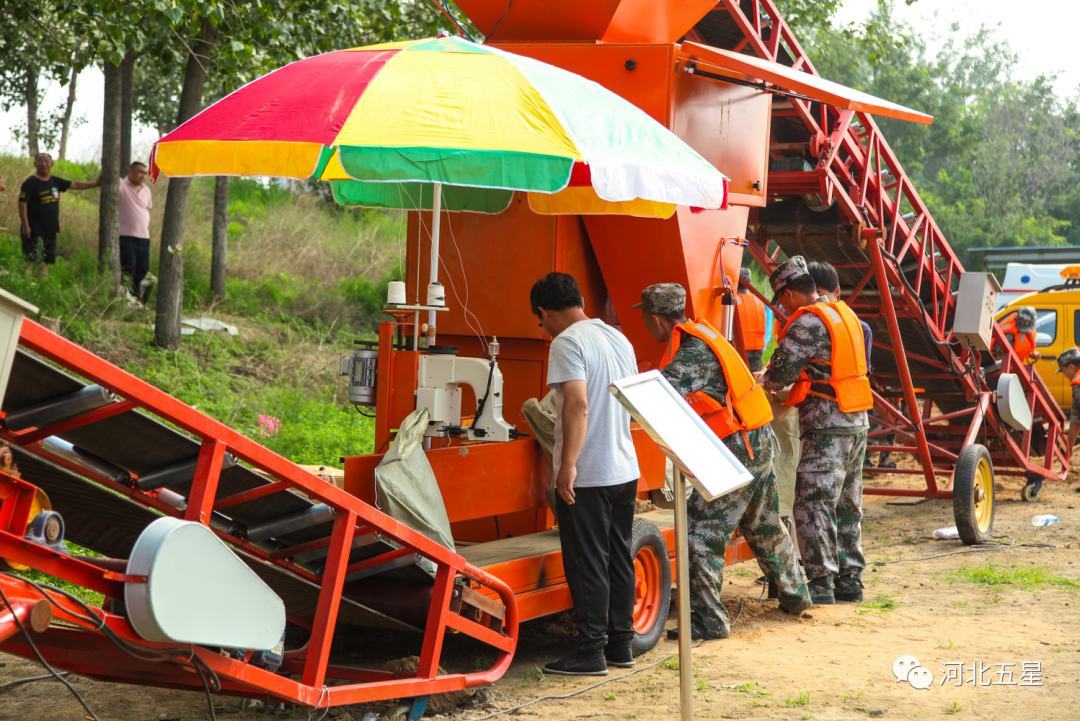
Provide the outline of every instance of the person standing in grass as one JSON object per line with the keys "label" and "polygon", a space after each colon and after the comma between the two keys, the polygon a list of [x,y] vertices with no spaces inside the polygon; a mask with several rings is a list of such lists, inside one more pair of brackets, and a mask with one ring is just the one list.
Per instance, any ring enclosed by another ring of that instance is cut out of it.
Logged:
{"label": "person standing in grass", "polygon": [[35,174],[23,181],[18,202],[21,231],[22,249],[27,261],[33,263],[44,262],[40,272],[44,274],[45,266],[56,263],[56,238],[59,231],[59,208],[60,194],[70,189],[79,190],[99,187],[101,183],[100,174],[96,181],[72,181],[51,175],[52,159],[48,153],[40,153],[34,158]]}
{"label": "person standing in grass", "polygon": [[144,301],[142,284],[149,270],[151,240],[149,231],[150,211],[152,207],[152,198],[150,188],[144,182],[147,175],[147,167],[142,163],[137,161],[130,164],[126,177],[119,179],[119,244],[121,271],[130,278],[133,293],[140,301]]}

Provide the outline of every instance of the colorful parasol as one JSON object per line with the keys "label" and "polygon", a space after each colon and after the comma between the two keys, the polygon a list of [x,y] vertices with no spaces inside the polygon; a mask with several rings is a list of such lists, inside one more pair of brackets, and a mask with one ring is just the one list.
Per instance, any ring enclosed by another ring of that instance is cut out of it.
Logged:
{"label": "colorful parasol", "polygon": [[336,199],[344,205],[414,210],[424,209],[499,213],[509,205],[514,191],[527,191],[533,211],[548,214],[612,213],[669,218],[676,204],[708,209],[726,207],[727,179],[699,154],[640,109],[590,80],[539,61],[453,37],[377,45],[314,56],[285,66],[235,91],[161,139],[151,155],[151,173],[173,176],[227,175],[314,178],[331,182]]}

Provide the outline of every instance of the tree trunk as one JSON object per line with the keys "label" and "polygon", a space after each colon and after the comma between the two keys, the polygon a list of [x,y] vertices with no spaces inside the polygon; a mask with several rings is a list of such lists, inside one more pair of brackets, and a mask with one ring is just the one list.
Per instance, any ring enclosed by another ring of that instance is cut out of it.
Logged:
{"label": "tree trunk", "polygon": [[121,77],[120,143],[120,153],[119,151],[121,173],[126,173],[132,161],[131,147],[132,135],[133,93],[135,55],[127,55],[120,65]]}
{"label": "tree trunk", "polygon": [[118,295],[120,291],[121,275],[119,260],[119,222],[120,138],[121,72],[119,67],[107,62],[104,65],[104,100],[99,217],[99,239],[98,256],[99,272],[112,274],[112,295]]}
{"label": "tree trunk", "polygon": [[[185,215],[190,183],[190,178],[175,178],[170,180],[167,192],[159,254],[159,275],[156,306],[155,345],[172,350],[179,350],[181,339],[180,325],[183,297],[183,246]],[[218,29],[204,19],[200,34],[192,43],[186,66],[179,107],[177,125],[182,124],[199,112],[208,69],[209,55],[218,33]]]}
{"label": "tree trunk", "polygon": [[39,68],[35,63],[28,63],[26,70],[25,98],[27,110],[27,138],[28,150],[31,157],[36,157],[40,151],[38,140],[38,92]]}
{"label": "tree trunk", "polygon": [[219,298],[224,298],[226,294],[227,244],[227,225],[228,221],[227,210],[228,202],[229,176],[217,176],[215,187],[213,221],[211,278],[210,283],[212,294]]}
{"label": "tree trunk", "polygon": [[67,143],[74,104],[76,97],[76,87],[78,72],[74,66],[71,71],[71,75],[68,88],[68,96],[64,115],[62,121],[60,142],[58,152],[58,160],[64,160],[66,155]]}

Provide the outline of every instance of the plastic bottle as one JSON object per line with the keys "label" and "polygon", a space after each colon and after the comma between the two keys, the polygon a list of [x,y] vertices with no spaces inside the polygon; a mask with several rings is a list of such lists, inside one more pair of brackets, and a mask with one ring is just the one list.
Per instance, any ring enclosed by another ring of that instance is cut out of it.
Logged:
{"label": "plastic bottle", "polygon": [[1048,515],[1039,515],[1032,518],[1032,522],[1033,526],[1047,526],[1057,522],[1058,520],[1057,516],[1046,514]]}

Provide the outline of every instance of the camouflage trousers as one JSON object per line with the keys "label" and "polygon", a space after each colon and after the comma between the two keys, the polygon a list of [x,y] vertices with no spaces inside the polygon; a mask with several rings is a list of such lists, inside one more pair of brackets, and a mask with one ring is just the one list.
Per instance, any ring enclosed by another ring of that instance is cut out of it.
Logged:
{"label": "camouflage trousers", "polygon": [[725,439],[725,443],[754,476],[754,480],[743,488],[708,502],[695,490],[687,503],[688,521],[691,625],[707,638],[727,638],[730,634],[730,622],[721,598],[726,548],[737,528],[757,557],[766,574],[778,587],[781,606],[792,612],[803,611],[811,605],[808,589],[798,566],[792,541],[779,515],[779,503],[772,466],[777,444],[771,428],[766,426],[748,433],[754,459],[750,459],[741,435],[737,433]]}
{"label": "camouflage trousers", "polygon": [[802,440],[802,453],[797,473],[794,515],[803,566],[809,580],[832,574],[838,587],[860,587],[865,563],[861,543],[862,497],[863,493],[862,468],[867,442],[867,432],[849,436],[838,436],[809,432]]}

